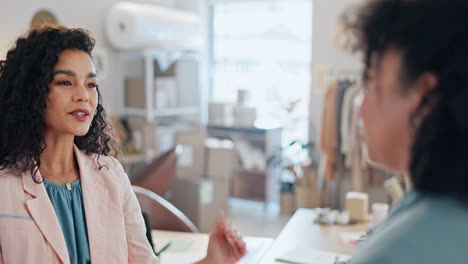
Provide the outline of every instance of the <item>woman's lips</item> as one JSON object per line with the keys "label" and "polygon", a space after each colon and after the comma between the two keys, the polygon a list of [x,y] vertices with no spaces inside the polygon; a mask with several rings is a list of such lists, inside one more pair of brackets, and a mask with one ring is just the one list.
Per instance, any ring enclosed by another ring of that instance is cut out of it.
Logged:
{"label": "woman's lips", "polygon": [[80,121],[87,121],[89,118],[89,111],[85,109],[78,109],[68,113],[71,115],[77,120]]}

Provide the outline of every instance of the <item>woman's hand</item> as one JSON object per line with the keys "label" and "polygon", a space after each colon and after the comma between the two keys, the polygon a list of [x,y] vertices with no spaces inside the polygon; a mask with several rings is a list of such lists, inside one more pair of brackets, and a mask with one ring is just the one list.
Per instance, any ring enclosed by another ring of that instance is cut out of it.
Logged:
{"label": "woman's hand", "polygon": [[201,261],[197,263],[202,264],[234,264],[238,262],[246,253],[246,246],[241,237],[235,229],[231,226],[229,222],[226,218],[222,217],[217,223],[214,229],[210,235],[209,243],[206,257]]}

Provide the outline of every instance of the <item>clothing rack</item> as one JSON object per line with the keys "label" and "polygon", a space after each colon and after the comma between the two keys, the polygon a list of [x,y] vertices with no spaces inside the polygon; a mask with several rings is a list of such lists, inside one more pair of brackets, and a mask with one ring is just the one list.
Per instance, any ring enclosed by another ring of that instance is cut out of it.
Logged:
{"label": "clothing rack", "polygon": [[[324,155],[320,170],[319,177],[325,180],[331,188],[330,206],[336,208],[342,208],[344,204],[344,198],[347,191],[363,191],[367,192],[373,189],[382,187],[382,192],[385,196],[385,191],[383,188],[384,182],[388,175],[385,171],[374,167],[367,162],[366,153],[363,148],[363,142],[359,140],[357,125],[359,122],[358,112],[359,113],[358,101],[362,99],[361,89],[362,85],[361,71],[354,69],[336,69],[331,71],[326,75],[329,82],[327,91],[325,96],[321,130],[321,134],[319,142]],[[379,196],[379,202],[384,202],[382,197]]]}
{"label": "clothing rack", "polygon": [[362,76],[362,71],[357,69],[332,69],[327,73],[326,80],[326,84],[327,86],[331,84],[331,82],[335,81],[336,80],[340,81],[341,80],[347,80],[357,82],[355,83],[359,85],[361,84]]}

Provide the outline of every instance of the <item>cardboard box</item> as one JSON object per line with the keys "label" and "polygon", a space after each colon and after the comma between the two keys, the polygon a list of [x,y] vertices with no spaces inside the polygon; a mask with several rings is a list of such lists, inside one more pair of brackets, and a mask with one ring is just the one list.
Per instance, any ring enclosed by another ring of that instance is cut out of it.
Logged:
{"label": "cardboard box", "polygon": [[297,208],[319,208],[321,204],[321,190],[318,188],[314,186],[308,185],[297,185],[296,188],[295,194],[296,200],[296,204]]}
{"label": "cardboard box", "polygon": [[131,124],[133,148],[136,153],[154,153],[157,148],[157,140],[156,142],[157,136],[156,137],[157,130],[157,124],[154,122],[149,122],[142,120],[136,120],[131,120]]}
{"label": "cardboard box", "polygon": [[177,178],[188,178],[195,179],[200,178],[204,175],[205,159],[205,133],[200,130],[188,130],[186,131],[178,131],[176,134],[176,144],[182,146],[182,151],[178,158],[177,163]]}
{"label": "cardboard box", "polygon": [[176,79],[173,77],[157,77],[155,80],[155,89],[156,93],[155,100],[156,100],[155,104],[155,108],[158,109],[162,108],[175,107],[177,104],[177,94]]}
{"label": "cardboard box", "polygon": [[254,127],[256,119],[257,119],[257,112],[255,107],[237,106],[235,106],[233,111],[234,115],[234,125],[240,127]]}
{"label": "cardboard box", "polygon": [[254,171],[245,171],[239,170],[234,172],[233,181],[232,179],[233,191],[232,196],[237,198],[261,201],[265,201],[267,196],[266,183],[266,172]]}
{"label": "cardboard box", "polygon": [[200,76],[202,76],[200,67],[200,61],[189,56],[184,56],[179,59],[176,65],[175,70],[177,93],[177,106],[199,106],[203,104],[202,96],[202,92]]}
{"label": "cardboard box", "polygon": [[232,182],[228,179],[212,179],[212,180],[214,184],[214,202],[213,207],[215,215],[218,216],[221,212],[225,214],[226,215],[228,215],[229,208],[230,188],[230,182]]}
{"label": "cardboard box", "polygon": [[218,217],[221,212],[227,213],[228,208],[229,188],[229,181],[221,180],[216,180],[205,178],[200,179],[178,179],[171,185],[169,200],[172,204],[180,210],[199,228],[201,232],[210,232],[215,224]]}
{"label": "cardboard box", "polygon": [[302,180],[305,185],[317,186],[317,178],[316,173],[314,168],[308,164],[304,164],[306,165],[302,165]]}
{"label": "cardboard box", "polygon": [[127,107],[138,108],[145,108],[146,103],[145,98],[145,83],[144,79],[140,78],[131,78],[125,80],[125,106]]}
{"label": "cardboard box", "polygon": [[156,136],[156,143],[157,141],[156,150],[156,154],[159,155],[173,148],[176,144],[176,128],[171,126],[159,126],[157,127]]}
{"label": "cardboard box", "polygon": [[[154,84],[152,85],[153,93],[153,99],[152,104],[155,109],[162,108],[173,107],[177,105],[177,83],[175,77],[158,77],[154,79]],[[125,106],[132,108],[146,108],[146,103],[145,82],[144,78],[130,78],[125,80]]]}
{"label": "cardboard box", "polygon": [[296,204],[295,197],[294,193],[290,192],[282,192],[281,195],[280,199],[281,215],[293,215],[297,208],[296,209]]}
{"label": "cardboard box", "polygon": [[233,109],[233,104],[225,103],[209,103],[208,108],[209,115],[208,117],[208,121],[210,125],[217,126],[231,126],[234,124]]}
{"label": "cardboard box", "polygon": [[217,178],[227,179],[231,179],[232,177],[234,167],[235,157],[234,153],[233,142],[229,140],[221,140],[210,138],[205,141],[205,152],[206,156],[205,173],[208,177]]}
{"label": "cardboard box", "polygon": [[353,221],[361,222],[368,221],[369,217],[369,197],[367,193],[355,192],[350,192],[346,194],[346,209],[348,212],[350,216],[350,220]]}

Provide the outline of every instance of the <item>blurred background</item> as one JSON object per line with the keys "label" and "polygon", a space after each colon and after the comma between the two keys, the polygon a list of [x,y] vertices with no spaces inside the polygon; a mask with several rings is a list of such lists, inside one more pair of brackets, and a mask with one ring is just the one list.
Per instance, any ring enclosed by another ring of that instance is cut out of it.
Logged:
{"label": "blurred background", "polygon": [[[200,232],[209,232],[218,213],[225,212],[244,235],[276,238],[298,208],[329,208],[342,216],[344,223],[370,220],[372,204],[387,204],[399,198],[404,184],[400,177],[368,164],[364,146],[357,133],[360,122],[357,111],[361,97],[361,60],[359,54],[353,55],[343,49],[348,40],[339,19],[342,13],[362,0],[170,0],[134,1],[106,0],[90,1],[45,0],[39,1],[22,0],[10,1],[2,0],[0,11],[0,56],[2,60],[18,36],[46,22],[88,29],[96,40],[94,55],[104,104],[112,120],[115,134],[121,141],[122,153],[118,156],[133,183],[168,201],[184,214]],[[142,207],[152,218],[161,212],[142,202]]]}

